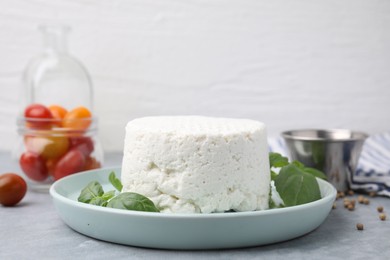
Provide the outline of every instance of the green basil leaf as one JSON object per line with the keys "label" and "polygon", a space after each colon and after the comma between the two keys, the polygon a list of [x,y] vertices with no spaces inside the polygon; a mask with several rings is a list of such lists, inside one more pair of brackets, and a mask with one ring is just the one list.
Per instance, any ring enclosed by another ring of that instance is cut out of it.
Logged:
{"label": "green basil leaf", "polygon": [[108,202],[107,207],[120,209],[124,209],[137,211],[158,212],[160,212],[159,211],[151,200],[144,196],[136,193],[128,192],[124,192],[113,198]]}
{"label": "green basil leaf", "polygon": [[309,167],[305,167],[305,165],[299,161],[295,160],[294,161],[290,163],[292,164],[303,170],[305,172],[314,175],[316,177],[326,180],[327,178],[325,174],[319,170],[314,168]]}
{"label": "green basil leaf", "polygon": [[280,168],[281,167],[285,166],[289,164],[288,159],[287,157],[283,157],[281,154],[277,153],[270,152],[269,155],[270,167]]}
{"label": "green basil leaf", "polygon": [[106,200],[101,197],[94,197],[89,203],[89,204],[94,205],[101,206],[105,207],[107,204],[107,200]]}
{"label": "green basil leaf", "polygon": [[316,177],[320,178],[324,180],[327,180],[327,178],[325,174],[321,171],[314,168],[307,167],[306,166],[303,170],[307,173],[311,174]]}
{"label": "green basil leaf", "polygon": [[112,185],[120,192],[121,192],[123,187],[121,181],[116,177],[115,172],[112,171],[109,175],[109,180]]}
{"label": "green basil leaf", "polygon": [[269,209],[271,209],[278,208],[276,204],[271,197],[270,199],[269,197]]}
{"label": "green basil leaf", "polygon": [[275,181],[275,185],[276,189],[283,201],[285,206],[293,206],[303,204],[317,200],[321,198],[319,186],[316,178],[312,175],[305,172],[300,168],[293,164],[283,167],[280,171]]}
{"label": "green basil leaf", "polygon": [[271,180],[275,181],[278,175],[277,173],[271,170]]}
{"label": "green basil leaf", "polygon": [[290,163],[298,167],[299,168],[303,169],[304,167],[305,169],[305,165],[299,161],[295,160]]}
{"label": "green basil leaf", "polygon": [[81,192],[78,198],[78,200],[79,202],[88,203],[94,198],[102,196],[104,193],[103,189],[100,183],[96,181],[92,181],[94,182],[90,182]]}
{"label": "green basil leaf", "polygon": [[112,191],[109,191],[103,194],[101,197],[103,200],[107,201],[114,197],[115,195],[115,190],[110,190]]}

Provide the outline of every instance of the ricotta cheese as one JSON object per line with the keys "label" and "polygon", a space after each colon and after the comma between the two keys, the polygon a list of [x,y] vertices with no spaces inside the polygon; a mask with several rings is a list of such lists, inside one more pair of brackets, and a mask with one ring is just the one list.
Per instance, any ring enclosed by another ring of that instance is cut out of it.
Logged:
{"label": "ricotta cheese", "polygon": [[239,211],[250,211],[267,209],[270,189],[270,176],[266,128],[263,123],[251,120],[203,117],[199,116],[162,116],[160,117],[146,117],[133,120],[127,123],[121,177],[124,192],[135,192],[150,198],[162,212],[179,213],[203,213],[222,212],[230,210]]}

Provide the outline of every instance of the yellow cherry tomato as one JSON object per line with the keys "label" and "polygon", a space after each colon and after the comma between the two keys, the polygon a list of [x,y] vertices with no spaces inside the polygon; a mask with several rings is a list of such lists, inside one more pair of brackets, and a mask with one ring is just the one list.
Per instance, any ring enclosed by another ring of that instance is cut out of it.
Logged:
{"label": "yellow cherry tomato", "polygon": [[52,115],[56,122],[55,121],[55,125],[59,126],[60,127],[62,126],[62,122],[65,116],[68,112],[66,109],[58,105],[52,105],[48,107]]}
{"label": "yellow cherry tomato", "polygon": [[86,129],[90,126],[91,122],[91,117],[92,115],[90,111],[86,108],[82,106],[75,108],[67,113],[64,118],[63,123],[63,127],[73,129]]}
{"label": "yellow cherry tomato", "polygon": [[41,156],[44,160],[51,159],[56,159],[62,156],[68,151],[70,143],[68,138],[64,136],[28,136],[27,134],[24,138],[25,145],[27,150]]}

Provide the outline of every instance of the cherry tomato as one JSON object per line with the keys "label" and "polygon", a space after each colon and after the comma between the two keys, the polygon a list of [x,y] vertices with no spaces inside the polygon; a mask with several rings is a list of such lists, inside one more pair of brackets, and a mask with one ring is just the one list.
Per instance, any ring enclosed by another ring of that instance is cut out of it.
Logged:
{"label": "cherry tomato", "polygon": [[20,176],[16,174],[12,173],[6,173],[1,175],[0,176],[0,204],[4,205],[5,206],[11,206],[15,205],[21,201],[25,195],[27,190],[27,185],[24,179]]}
{"label": "cherry tomato", "polygon": [[86,161],[84,169],[85,171],[94,169],[101,168],[101,164],[100,162],[96,160],[96,158],[89,156],[86,159]]}
{"label": "cherry tomato", "polygon": [[72,149],[62,157],[58,162],[55,168],[53,175],[54,179],[57,180],[64,177],[74,173],[79,172],[83,170],[86,162],[86,158],[85,156],[80,150],[76,149]]}
{"label": "cherry tomato", "polygon": [[24,114],[25,117],[27,122],[27,126],[32,128],[43,129],[47,129],[51,127],[51,124],[50,119],[54,119],[49,109],[43,105],[39,104],[31,104],[25,109]]}
{"label": "cherry tomato", "polygon": [[48,176],[47,168],[46,167],[45,163],[42,157],[32,152],[27,151],[21,155],[19,162],[22,169],[26,176],[35,181],[41,181],[45,180]]}
{"label": "cherry tomato", "polygon": [[92,139],[89,137],[83,136],[79,136],[77,137],[73,137],[69,138],[70,142],[70,147],[73,148],[80,150],[85,156],[89,156],[93,151],[94,149],[94,145]]}
{"label": "cherry tomato", "polygon": [[91,113],[87,108],[80,106],[70,111],[65,115],[63,123],[63,127],[73,129],[86,129],[90,126],[91,122],[91,118],[92,114]]}
{"label": "cherry tomato", "polygon": [[48,173],[48,174],[53,176],[54,174],[55,168],[58,162],[58,159],[48,159],[46,162],[46,166]]}
{"label": "cherry tomato", "polygon": [[64,108],[58,105],[52,105],[48,107],[52,115],[56,122],[55,123],[56,126],[61,127],[62,127],[62,122],[64,118],[68,111]]}
{"label": "cherry tomato", "polygon": [[55,159],[60,157],[65,154],[68,150],[69,146],[69,139],[64,136],[56,136],[48,134],[48,136],[25,136],[24,139],[25,145],[27,150],[39,155],[41,155],[43,159],[47,160],[48,159]]}

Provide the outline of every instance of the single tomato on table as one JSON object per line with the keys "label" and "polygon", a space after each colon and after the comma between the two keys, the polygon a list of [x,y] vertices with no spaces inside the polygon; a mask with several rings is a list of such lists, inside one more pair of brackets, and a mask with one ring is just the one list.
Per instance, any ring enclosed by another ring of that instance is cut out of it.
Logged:
{"label": "single tomato on table", "polygon": [[59,127],[62,127],[62,123],[65,116],[68,112],[64,107],[57,105],[50,105],[48,108],[50,111],[54,119],[55,119],[55,123],[54,124]]}
{"label": "single tomato on table", "polygon": [[20,202],[22,200],[26,193],[27,189],[27,185],[24,179],[20,176],[14,173],[6,173],[0,175],[0,204],[4,205],[5,206],[13,206]]}
{"label": "single tomato on table", "polygon": [[19,160],[19,163],[21,168],[28,178],[35,181],[45,181],[48,176],[47,168],[46,167],[45,162],[41,156],[32,152],[27,151],[22,154]]}
{"label": "single tomato on table", "polygon": [[75,108],[68,112],[65,116],[63,122],[63,127],[71,129],[75,129],[84,130],[88,128],[90,126],[92,114],[91,113],[86,107],[81,106],[76,108]]}

